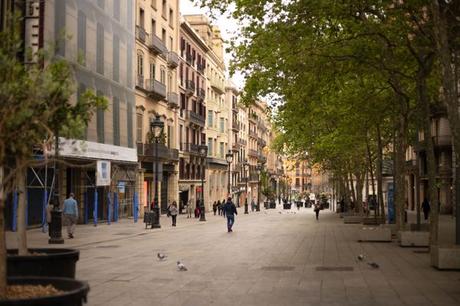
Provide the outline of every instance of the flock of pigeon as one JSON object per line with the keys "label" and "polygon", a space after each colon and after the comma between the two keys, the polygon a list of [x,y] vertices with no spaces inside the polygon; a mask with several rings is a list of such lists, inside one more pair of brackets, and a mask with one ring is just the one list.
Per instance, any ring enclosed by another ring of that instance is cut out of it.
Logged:
{"label": "flock of pigeon", "polygon": [[[380,267],[377,263],[373,262],[367,262],[367,264],[371,267],[375,269],[378,269]],[[359,254],[361,255],[358,255],[357,259],[360,261],[364,261],[365,257],[363,254]]]}
{"label": "flock of pigeon", "polygon": [[[177,261],[177,267],[178,271],[188,271],[187,267],[182,263],[179,261]],[[166,260],[167,256],[166,254],[161,253],[157,253],[157,256],[159,261],[163,261]]]}

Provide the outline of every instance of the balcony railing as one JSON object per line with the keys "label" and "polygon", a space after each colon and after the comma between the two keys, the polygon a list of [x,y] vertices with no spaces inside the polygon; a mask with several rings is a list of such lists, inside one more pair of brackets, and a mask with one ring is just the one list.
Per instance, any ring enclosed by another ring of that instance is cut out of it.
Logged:
{"label": "balcony railing", "polygon": [[180,143],[180,150],[185,152],[199,154],[199,146],[198,144],[188,143]]}
{"label": "balcony railing", "polygon": [[172,51],[169,51],[167,56],[167,60],[168,66],[172,68],[176,68],[179,64],[179,58],[177,53]]}
{"label": "balcony railing", "polygon": [[249,136],[256,138],[258,137],[257,132],[250,130],[249,131]]}
{"label": "balcony railing", "polygon": [[152,79],[146,79],[145,82],[145,88],[148,93],[156,98],[161,99],[165,99],[166,97],[166,85],[156,80]]}
{"label": "balcony railing", "polygon": [[202,88],[201,87],[198,91],[197,96],[198,94],[198,97],[204,100],[206,95],[206,93],[204,89]]}
{"label": "balcony railing", "polygon": [[205,69],[205,65],[201,64],[202,63],[197,63],[197,71],[202,74],[204,74]]}
{"label": "balcony railing", "polygon": [[248,153],[249,156],[258,158],[259,156],[258,152],[256,151],[258,150],[250,149],[249,148]]}
{"label": "balcony railing", "polygon": [[187,80],[186,83],[186,94],[189,95],[193,95],[195,91],[195,84],[193,80]]}
{"label": "balcony railing", "polygon": [[232,123],[232,129],[236,131],[239,131],[239,125],[238,121],[235,122],[234,120]]}
{"label": "balcony railing", "polygon": [[155,146],[158,146],[158,158],[161,160],[173,161],[177,161],[179,159],[178,154],[178,150],[176,149],[171,149],[167,147],[163,144],[150,144],[138,143],[137,146],[137,150],[138,156],[140,156],[142,160],[148,161],[152,161],[155,157]]}
{"label": "balcony railing", "polygon": [[178,108],[179,106],[179,101],[178,94],[173,92],[169,92],[167,97],[168,103],[171,108]]}
{"label": "balcony railing", "polygon": [[159,37],[152,33],[150,36],[149,44],[149,48],[155,53],[160,54],[165,54],[167,51],[166,45],[165,44]]}
{"label": "balcony railing", "polygon": [[144,28],[138,25],[136,25],[136,31],[135,29],[136,38],[140,40],[140,41],[145,43],[147,41],[148,37],[148,35]]}
{"label": "balcony railing", "polygon": [[244,139],[240,138],[238,141],[240,145],[244,145],[244,147],[247,143],[248,142]]}
{"label": "balcony railing", "polygon": [[190,122],[191,123],[204,127],[205,123],[205,118],[204,116],[189,110],[187,112],[187,118]]}
{"label": "balcony railing", "polygon": [[221,94],[225,93],[225,88],[223,82],[224,81],[218,80],[220,79],[213,77],[215,78],[211,78],[211,85],[215,90]]}
{"label": "balcony railing", "polygon": [[186,62],[191,65],[192,65],[192,61],[193,61],[191,53],[186,53]]}
{"label": "balcony railing", "polygon": [[139,89],[144,89],[144,76],[142,75],[137,75],[136,82],[136,87],[141,88]]}
{"label": "balcony railing", "polygon": [[241,146],[239,143],[236,143],[232,144],[232,150],[236,151],[240,151],[239,150]]}
{"label": "balcony railing", "polygon": [[259,137],[257,141],[260,146],[265,147],[266,145],[266,141],[264,139],[260,138]]}

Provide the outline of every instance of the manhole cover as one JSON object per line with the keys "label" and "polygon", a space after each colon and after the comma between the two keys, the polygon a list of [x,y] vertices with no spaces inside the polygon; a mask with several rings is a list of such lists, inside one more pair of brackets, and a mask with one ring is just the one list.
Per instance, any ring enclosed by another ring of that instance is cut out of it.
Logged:
{"label": "manhole cover", "polygon": [[429,250],[415,250],[412,252],[422,254],[429,253]]}
{"label": "manhole cover", "polygon": [[120,246],[116,245],[102,245],[100,246],[96,246],[96,248],[117,248]]}
{"label": "manhole cover", "polygon": [[317,268],[316,266],[316,271],[340,271],[338,272],[345,271],[353,271],[354,269],[353,267],[347,266],[318,266]]}
{"label": "manhole cover", "polygon": [[261,269],[267,271],[290,271],[294,270],[295,267],[291,266],[266,266],[261,268]]}

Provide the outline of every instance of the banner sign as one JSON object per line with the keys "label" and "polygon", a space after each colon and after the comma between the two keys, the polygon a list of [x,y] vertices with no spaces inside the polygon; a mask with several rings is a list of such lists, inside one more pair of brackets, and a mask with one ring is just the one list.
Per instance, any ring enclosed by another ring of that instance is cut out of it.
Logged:
{"label": "banner sign", "polygon": [[110,161],[100,160],[97,161],[96,181],[96,185],[99,186],[109,186],[110,184],[110,172],[111,166]]}

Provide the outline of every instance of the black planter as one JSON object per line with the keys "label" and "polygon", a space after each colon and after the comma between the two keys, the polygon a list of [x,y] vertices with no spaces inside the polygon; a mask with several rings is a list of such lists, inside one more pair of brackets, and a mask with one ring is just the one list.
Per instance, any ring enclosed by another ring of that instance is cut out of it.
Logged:
{"label": "black planter", "polygon": [[21,305],[34,306],[76,306],[80,306],[87,302],[87,296],[89,289],[88,283],[72,279],[66,278],[36,277],[12,277],[8,278],[8,285],[46,285],[52,284],[58,290],[66,291],[60,295],[38,298],[32,298],[20,300],[0,300],[0,306],[17,306]]}
{"label": "black planter", "polygon": [[276,209],[276,202],[270,202],[270,206],[269,204],[270,209]]}
{"label": "black planter", "polygon": [[75,278],[76,263],[79,258],[79,250],[56,248],[45,248],[41,249],[28,249],[32,253],[42,253],[39,255],[29,255],[23,256],[13,255],[18,253],[18,249],[12,249],[8,250],[7,263],[7,273],[8,277],[27,276],[58,277]]}
{"label": "black planter", "polygon": [[290,204],[284,203],[283,205],[283,209],[291,209],[291,204],[289,203]]}

